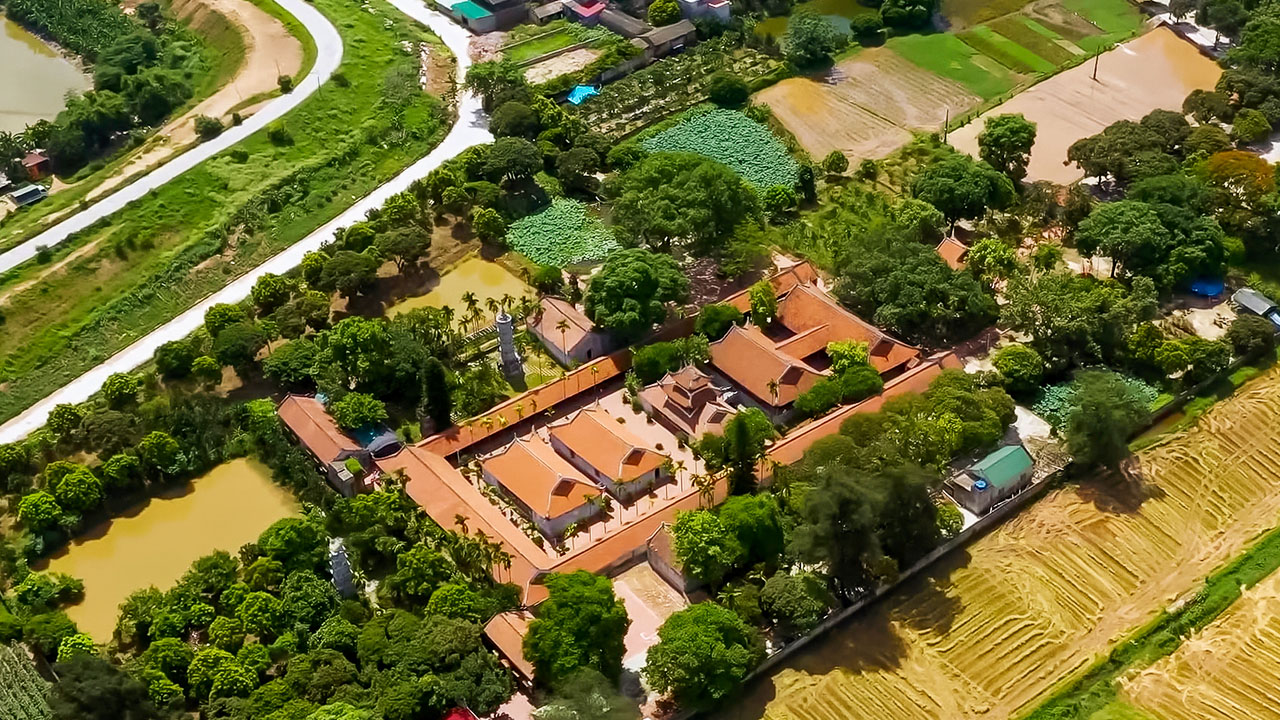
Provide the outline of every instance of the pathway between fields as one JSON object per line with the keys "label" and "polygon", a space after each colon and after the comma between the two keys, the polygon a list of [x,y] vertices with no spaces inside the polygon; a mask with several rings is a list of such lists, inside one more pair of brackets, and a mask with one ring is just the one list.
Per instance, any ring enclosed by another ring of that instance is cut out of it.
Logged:
{"label": "pathway between fields", "polygon": [[[247,296],[257,279],[267,273],[281,274],[295,267],[304,255],[332,239],[336,229],[364,219],[368,210],[379,207],[390,197],[407,189],[410,184],[468,148],[491,140],[487,117],[482,110],[479,98],[468,92],[458,92],[458,120],[443,141],[426,156],[312,233],[183,313],[58,390],[0,427],[0,444],[17,441],[44,425],[52,408],[60,403],[81,403],[99,390],[105,379],[113,373],[131,370],[148,361],[163,343],[185,337],[202,325],[205,311],[214,304],[238,302]],[[393,6],[429,28],[442,39],[457,59],[457,77],[462,78],[470,64],[468,53],[470,33],[439,13],[429,9],[422,0],[388,0]],[[278,0],[293,13],[292,4],[302,4],[304,0]],[[325,62],[323,49],[316,64]]]}
{"label": "pathway between fields", "polygon": [[300,105],[325,82],[339,66],[344,51],[341,37],[328,19],[305,0],[276,0],[279,5],[303,24],[314,40],[317,48],[316,61],[307,75],[292,92],[272,100],[239,126],[229,129],[214,139],[199,145],[87,208],[0,255],[0,274],[36,257],[39,248],[56,246],[72,235],[115,213],[134,201],[262,129]]}

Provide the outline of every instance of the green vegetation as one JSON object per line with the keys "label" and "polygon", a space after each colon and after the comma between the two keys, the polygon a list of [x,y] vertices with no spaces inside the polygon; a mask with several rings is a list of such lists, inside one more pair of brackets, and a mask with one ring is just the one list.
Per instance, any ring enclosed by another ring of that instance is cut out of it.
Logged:
{"label": "green vegetation", "polygon": [[1059,67],[1080,56],[1056,42],[1061,36],[1023,15],[1014,15],[993,21],[987,27],[1053,65]]}
{"label": "green vegetation", "polygon": [[37,673],[31,662],[23,651],[10,644],[0,643],[0,675],[6,679],[0,690],[0,716],[17,720],[47,720],[50,716],[47,697],[48,693],[48,684]]}
{"label": "green vegetation", "polygon": [[97,59],[99,53],[136,29],[134,23],[113,3],[103,0],[73,0],[53,3],[48,0],[7,0],[6,6],[9,16],[16,21],[35,28],[54,37],[68,49],[91,60]]}
{"label": "green vegetation", "polygon": [[1104,34],[1091,39],[1087,38],[1076,42],[1088,51],[1094,52],[1140,30],[1143,22],[1143,17],[1136,7],[1126,2],[1118,2],[1114,0],[1063,0],[1063,5],[1068,9],[1079,14],[1102,30]]}
{"label": "green vegetation", "polygon": [[518,64],[540,57],[545,54],[574,44],[580,41],[567,28],[555,28],[526,39],[515,39],[502,48],[503,56],[508,60]]}
{"label": "green vegetation", "polygon": [[[444,122],[439,102],[417,91],[416,56],[405,53],[400,41],[428,41],[426,32],[385,5],[374,5],[374,14],[333,0],[316,3],[342,27],[347,48],[340,70],[349,82],[317,93],[280,124],[282,130],[307,128],[282,144],[261,133],[177,179],[114,216],[110,227],[92,230],[58,248],[61,253],[93,243],[92,249],[66,267],[65,273],[41,279],[35,286],[12,297],[7,311],[6,344],[0,376],[9,385],[0,406],[0,416],[6,419],[228,281],[228,276],[250,268],[306,235],[361,195],[386,180],[437,142]],[[40,270],[24,266],[3,280],[10,286]]]}
{"label": "green vegetation", "polygon": [[1048,73],[1056,69],[1055,64],[1044,59],[1010,39],[985,26],[980,26],[959,34],[959,38],[976,50],[989,56],[1015,72],[1025,73],[1029,72]]}
{"label": "green vegetation", "polygon": [[688,118],[677,125],[641,141],[641,145],[650,152],[692,152],[712,158],[732,169],[760,190],[778,185],[786,187],[794,186],[798,177],[798,164],[787,152],[786,148],[766,127],[733,110],[715,109]]}
{"label": "green vegetation", "polygon": [[[1280,568],[1280,528],[1269,532],[1240,556],[1207,578],[1202,588],[1188,601],[1175,608],[1165,609],[1153,620],[1116,645],[1108,655],[1075,677],[1037,708],[1022,717],[1026,720],[1096,720],[1098,711],[1102,711],[1117,700],[1117,680],[1125,673],[1148,667],[1157,660],[1176,651],[1184,640],[1210,624],[1237,600],[1242,593]],[[1113,708],[1105,712],[1119,712]]]}
{"label": "green vegetation", "polygon": [[540,265],[560,267],[586,261],[604,259],[621,247],[616,239],[599,218],[592,214],[585,203],[573,199],[557,198],[546,209],[518,220],[508,228],[506,241],[509,246]]}
{"label": "green vegetation", "polygon": [[1019,80],[1006,69],[968,45],[956,35],[940,33],[928,35],[910,35],[891,38],[887,43],[888,47],[914,63],[941,76],[958,82],[983,99],[992,99],[1007,94]]}

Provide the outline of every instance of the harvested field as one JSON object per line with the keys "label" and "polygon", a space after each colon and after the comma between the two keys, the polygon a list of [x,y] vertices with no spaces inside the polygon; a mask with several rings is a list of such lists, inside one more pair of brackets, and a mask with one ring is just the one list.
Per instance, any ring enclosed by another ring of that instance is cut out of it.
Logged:
{"label": "harvested field", "polygon": [[1091,79],[1094,63],[1088,62],[1050,78],[993,109],[951,134],[949,140],[955,147],[976,156],[978,135],[986,115],[1020,113],[1037,124],[1037,140],[1032,152],[1028,180],[1045,180],[1067,184],[1079,179],[1083,174],[1073,165],[1065,165],[1067,148],[1078,139],[1095,134],[1112,123],[1124,119],[1137,120],[1156,108],[1179,109],[1185,96],[1197,88],[1212,89],[1221,73],[1219,66],[1166,28],[1160,28],[1103,54],[1098,64],[1098,80]]}
{"label": "harvested field", "polygon": [[755,100],[769,105],[776,116],[812,156],[821,158],[833,150],[839,150],[854,160],[885,157],[911,139],[910,131],[938,129],[945,121],[948,109],[953,116],[975,106],[980,99],[960,85],[925,70],[886,48],[873,48],[841,62],[821,81],[805,78],[787,79],[759,93]]}
{"label": "harvested field", "polygon": [[1202,720],[1273,717],[1280,702],[1280,603],[1280,573],[1276,573],[1249,590],[1225,613],[1198,635],[1185,641],[1174,653],[1121,683],[1121,696],[1128,702],[1164,720]]}
{"label": "harvested field", "polygon": [[[1140,456],[1140,474],[1125,481],[1108,480],[1057,489],[976,543],[944,558],[929,572],[814,644],[749,689],[747,697],[719,716],[724,719],[813,720],[939,718],[1011,718],[1063,677],[1088,663],[1239,552],[1261,531],[1274,527],[1280,514],[1280,370],[1272,370],[1207,414],[1195,428]],[[1245,711],[1230,717],[1262,717]]]}
{"label": "harvested field", "polygon": [[578,71],[587,66],[601,54],[599,50],[588,48],[579,48],[537,63],[526,68],[524,74],[526,81],[532,84],[539,84],[568,73]]}

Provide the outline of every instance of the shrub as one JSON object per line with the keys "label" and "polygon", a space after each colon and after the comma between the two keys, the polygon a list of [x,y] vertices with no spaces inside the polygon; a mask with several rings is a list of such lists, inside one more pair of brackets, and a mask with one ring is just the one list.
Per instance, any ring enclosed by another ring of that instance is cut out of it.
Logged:
{"label": "shrub", "polygon": [[727,71],[722,70],[713,73],[709,80],[707,88],[709,99],[717,105],[727,108],[734,108],[741,107],[747,100],[750,93],[747,83],[741,78]]}
{"label": "shrub", "polygon": [[676,0],[654,0],[650,5],[648,9],[647,16],[648,22],[655,27],[660,27],[674,23],[680,20],[681,13]]}
{"label": "shrub", "polygon": [[294,81],[291,75],[278,75],[277,82],[278,86],[281,92],[285,94],[290,93],[294,87]]}
{"label": "shrub", "polygon": [[822,168],[829,173],[834,174],[841,174],[848,170],[849,164],[848,158],[844,154],[838,150],[833,150],[822,160]]}
{"label": "shrub", "polygon": [[268,125],[267,130],[267,138],[274,144],[280,146],[290,145],[294,142],[291,134],[281,121],[277,121]]}
{"label": "shrub", "polygon": [[1225,338],[1231,345],[1236,356],[1240,357],[1255,353],[1263,353],[1275,351],[1276,343],[1275,334],[1277,329],[1270,321],[1260,316],[1244,314],[1239,316],[1233,321],[1226,334]]}
{"label": "shrub", "polygon": [[224,128],[222,122],[216,118],[204,115],[200,115],[195,119],[194,124],[196,132],[200,139],[206,141],[210,140],[220,135]]}
{"label": "shrub", "polygon": [[742,323],[744,314],[732,305],[725,303],[715,303],[702,308],[695,323],[695,332],[705,337],[710,341],[716,341],[723,337],[732,325]]}
{"label": "shrub", "polygon": [[1002,348],[993,356],[993,364],[1003,377],[1010,392],[1016,394],[1024,394],[1033,392],[1039,387],[1045,368],[1044,361],[1038,352],[1026,345],[1014,344]]}

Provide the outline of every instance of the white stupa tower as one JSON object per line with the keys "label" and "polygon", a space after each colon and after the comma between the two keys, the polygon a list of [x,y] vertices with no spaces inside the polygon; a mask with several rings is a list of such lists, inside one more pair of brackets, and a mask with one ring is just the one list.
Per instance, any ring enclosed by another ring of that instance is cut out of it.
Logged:
{"label": "white stupa tower", "polygon": [[504,374],[510,377],[523,376],[523,369],[522,362],[514,342],[514,322],[512,317],[504,306],[499,312],[495,319],[499,340],[501,363]]}

